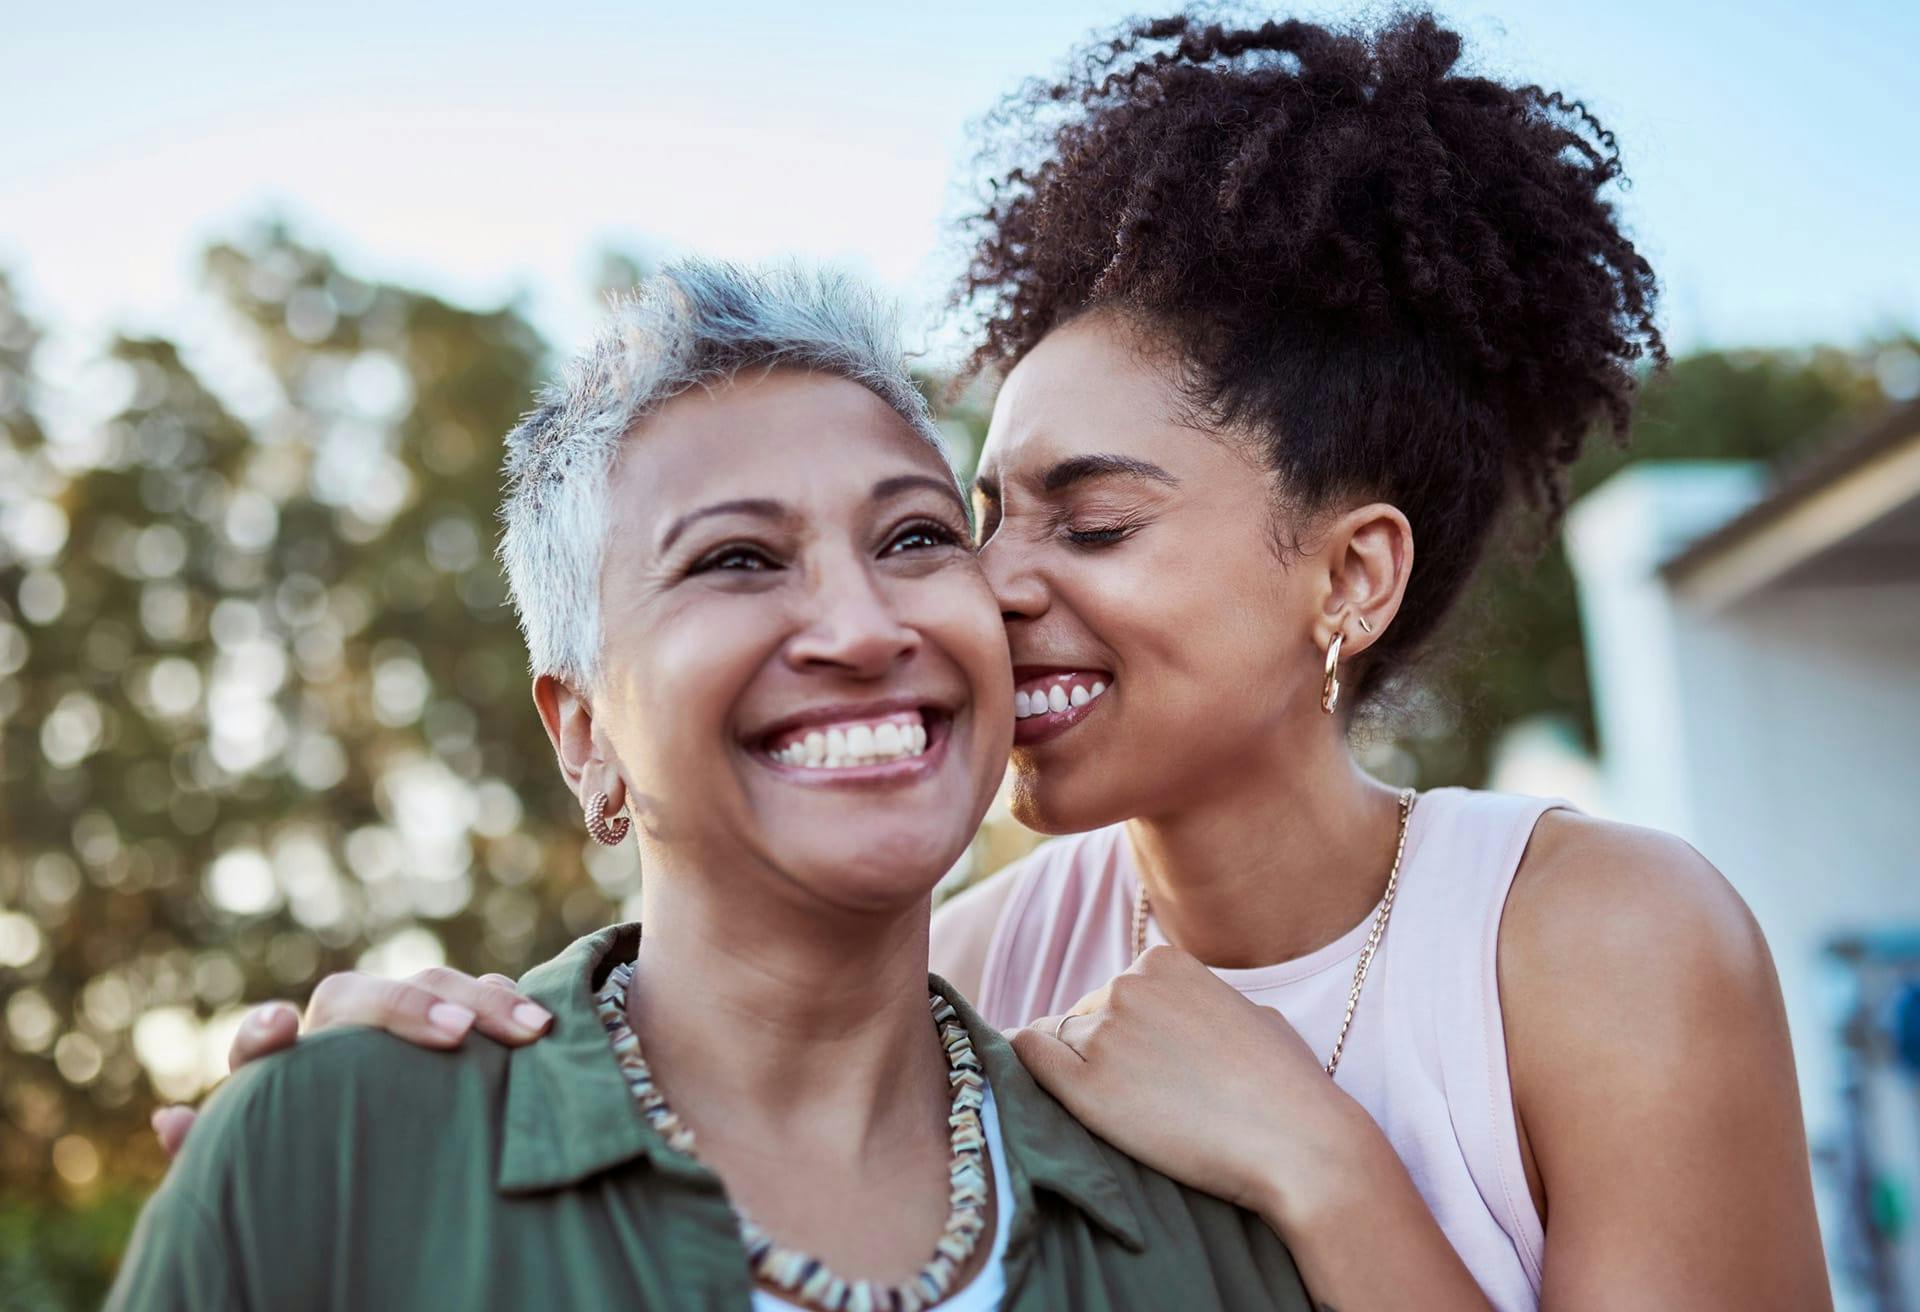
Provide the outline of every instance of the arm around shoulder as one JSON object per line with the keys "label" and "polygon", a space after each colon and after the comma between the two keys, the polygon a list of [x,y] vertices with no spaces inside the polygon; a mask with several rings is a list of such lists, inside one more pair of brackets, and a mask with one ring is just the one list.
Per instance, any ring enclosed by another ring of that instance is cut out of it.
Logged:
{"label": "arm around shoulder", "polygon": [[1538,826],[1508,900],[1498,945],[1499,985],[1517,1116],[1544,1192],[1548,1256],[1542,1302],[1548,1307],[1715,1306],[1815,1308],[1831,1304],[1811,1193],[1810,1166],[1780,985],[1760,927],[1731,885],[1691,847],[1669,835],[1553,812]]}

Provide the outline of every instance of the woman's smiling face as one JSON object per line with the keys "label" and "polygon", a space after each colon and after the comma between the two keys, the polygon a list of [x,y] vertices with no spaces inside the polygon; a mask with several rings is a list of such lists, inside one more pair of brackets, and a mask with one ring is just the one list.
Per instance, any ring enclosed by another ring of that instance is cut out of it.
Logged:
{"label": "woman's smiling face", "polygon": [[1096,313],[1053,331],[1010,373],[999,393],[976,487],[982,562],[1004,614],[1014,667],[1016,706],[1014,814],[1041,832],[1074,832],[1184,806],[1283,737],[1282,723],[1313,703],[1318,658],[1310,619],[1318,600],[1305,576],[1281,567],[1274,548],[1273,480],[1247,446],[1187,426],[1169,366],[1117,318]]}
{"label": "woman's smiling face", "polygon": [[601,579],[603,679],[593,699],[592,733],[625,776],[642,842],[674,852],[673,865],[772,871],[786,891],[846,910],[892,910],[924,897],[964,849],[1000,781],[1009,745],[1011,693],[1003,627],[968,542],[966,514],[944,461],[888,406],[860,385],[828,375],[778,371],[676,396],[626,440],[609,487],[611,524]]}

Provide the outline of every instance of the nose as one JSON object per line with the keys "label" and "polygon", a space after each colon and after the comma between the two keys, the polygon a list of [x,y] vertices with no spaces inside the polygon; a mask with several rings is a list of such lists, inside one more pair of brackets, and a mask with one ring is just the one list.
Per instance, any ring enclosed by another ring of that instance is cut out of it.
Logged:
{"label": "nose", "polygon": [[866,680],[881,677],[919,650],[921,633],[902,619],[892,599],[863,563],[849,563],[823,572],[809,594],[814,613],[787,644],[786,659],[796,669],[815,672],[830,671]]}
{"label": "nose", "polygon": [[1004,534],[999,534],[979,550],[977,557],[1001,612],[1003,622],[1010,623],[1038,618],[1047,609],[1049,593],[1044,581],[1029,561],[1023,559]]}

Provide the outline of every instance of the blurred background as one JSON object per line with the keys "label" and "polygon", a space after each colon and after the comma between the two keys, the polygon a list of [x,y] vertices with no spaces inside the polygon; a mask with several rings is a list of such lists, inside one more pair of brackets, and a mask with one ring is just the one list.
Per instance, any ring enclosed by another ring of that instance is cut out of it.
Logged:
{"label": "blurred background", "polygon": [[[552,5],[539,16],[483,0],[460,7],[103,5],[10,18],[0,89],[0,543],[0,1306],[91,1307],[163,1162],[145,1122],[156,1103],[197,1098],[216,1080],[245,1002],[304,995],[329,970],[405,973],[436,962],[515,973],[627,907],[638,884],[630,853],[588,843],[525,694],[524,656],[491,554],[500,440],[556,357],[582,342],[605,294],[683,250],[750,260],[788,253],[852,266],[900,295],[933,393],[964,342],[938,311],[956,266],[973,118],[1127,8],[1088,0],[933,7]],[[1920,871],[1920,255],[1920,119],[1907,66],[1920,10],[1894,0],[1672,4],[1625,0],[1605,6],[1446,5],[1482,69],[1580,94],[1619,136],[1633,184],[1617,200],[1664,282],[1674,370],[1649,386],[1630,447],[1595,449],[1578,469],[1567,533],[1491,563],[1456,625],[1460,658],[1438,662],[1406,714],[1366,731],[1364,759],[1386,779],[1561,794],[1598,813],[1681,832],[1728,873],[1763,921],[1787,992],[1837,1294],[1844,1308],[1920,1307],[1920,1249],[1910,1231],[1920,1163]],[[949,889],[997,868],[1035,841],[997,809]],[[978,390],[942,410],[957,462],[970,463],[992,396]]]}

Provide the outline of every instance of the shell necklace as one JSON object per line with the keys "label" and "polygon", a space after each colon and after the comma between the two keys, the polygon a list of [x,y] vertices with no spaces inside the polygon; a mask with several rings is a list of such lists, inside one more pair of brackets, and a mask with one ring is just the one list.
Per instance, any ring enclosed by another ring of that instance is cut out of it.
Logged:
{"label": "shell necklace", "polygon": [[[936,994],[929,997],[932,1019],[950,1066],[949,1079],[954,1091],[950,1118],[950,1212],[932,1258],[908,1282],[892,1286],[837,1276],[814,1256],[780,1245],[738,1207],[733,1211],[753,1275],[789,1298],[821,1312],[920,1312],[943,1301],[951,1294],[955,1277],[973,1255],[986,1228],[992,1180],[984,1158],[986,1139],[979,1115],[985,1092],[985,1078],[968,1036],[951,1004]],[[596,999],[596,1007],[622,1071],[646,1121],[674,1150],[695,1156],[693,1131],[672,1111],[654,1081],[628,1020],[626,1000],[633,972],[629,962],[614,968]]]}
{"label": "shell necklace", "polygon": [[[1370,932],[1361,952],[1352,981],[1344,1016],[1325,1069],[1330,1078],[1336,1071],[1371,961],[1380,942],[1392,909],[1407,836],[1409,818],[1416,795],[1414,789],[1405,789],[1400,795],[1397,845],[1383,897],[1377,909]],[[1146,925],[1151,910],[1147,892],[1143,882],[1138,888],[1132,922],[1132,956],[1136,959],[1145,951]]]}

